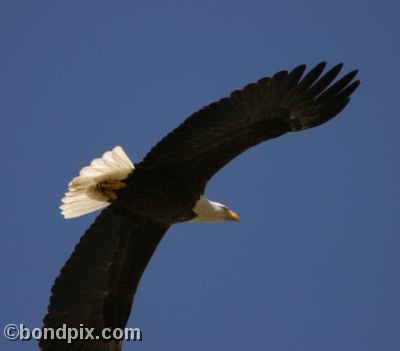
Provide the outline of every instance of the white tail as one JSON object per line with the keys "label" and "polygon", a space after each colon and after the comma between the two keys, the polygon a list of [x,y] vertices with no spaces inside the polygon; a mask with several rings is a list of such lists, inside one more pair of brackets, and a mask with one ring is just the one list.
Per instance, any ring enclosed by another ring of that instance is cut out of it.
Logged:
{"label": "white tail", "polygon": [[116,146],[113,150],[105,152],[101,158],[94,159],[89,165],[81,169],[79,175],[73,179],[68,185],[68,191],[62,200],[62,204],[60,207],[62,215],[67,219],[81,216],[108,206],[116,197],[114,190],[123,188],[125,185],[122,181],[134,170],[134,166],[124,151],[121,146]]}

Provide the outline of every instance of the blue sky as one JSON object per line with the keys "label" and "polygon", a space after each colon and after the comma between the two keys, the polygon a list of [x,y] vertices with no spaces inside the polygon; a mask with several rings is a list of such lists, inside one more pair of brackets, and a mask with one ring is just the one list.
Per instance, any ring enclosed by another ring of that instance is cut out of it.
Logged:
{"label": "blue sky", "polygon": [[[95,215],[67,221],[60,216],[58,206],[69,180],[89,161],[116,145],[122,145],[135,163],[139,161],[153,144],[192,112],[261,77],[304,63],[312,65],[326,59],[331,65],[344,61],[346,71],[358,68],[362,84],[341,116],[318,128],[300,133],[287,135],[246,152],[223,169],[207,186],[208,197],[227,204],[241,215],[241,223],[185,224],[175,225],[164,238],[142,279],[128,326],[143,329],[143,343],[125,343],[124,350],[243,350],[306,351],[400,350],[400,237],[400,181],[398,89],[400,51],[399,5],[394,1],[226,1],[4,1],[0,2],[0,109],[1,117],[0,142],[2,153],[0,263],[2,280],[0,324],[22,323],[32,328],[41,326],[54,278]],[[0,337],[1,349],[33,350],[36,342],[8,341]]]}

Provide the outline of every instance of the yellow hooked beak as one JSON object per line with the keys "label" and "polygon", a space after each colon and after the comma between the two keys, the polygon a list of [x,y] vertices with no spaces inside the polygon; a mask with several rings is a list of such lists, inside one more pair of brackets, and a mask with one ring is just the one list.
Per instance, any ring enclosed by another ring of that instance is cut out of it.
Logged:
{"label": "yellow hooked beak", "polygon": [[238,214],[231,210],[228,210],[226,213],[226,219],[229,220],[239,222],[240,220],[240,218]]}

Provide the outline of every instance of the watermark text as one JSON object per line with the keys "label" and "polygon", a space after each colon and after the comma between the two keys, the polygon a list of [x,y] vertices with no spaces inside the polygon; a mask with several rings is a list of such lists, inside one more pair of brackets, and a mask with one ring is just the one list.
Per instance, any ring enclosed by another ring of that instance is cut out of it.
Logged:
{"label": "watermark text", "polygon": [[64,340],[71,344],[75,340],[117,340],[142,341],[142,331],[138,328],[105,328],[99,331],[101,332],[97,334],[95,328],[89,328],[81,324],[77,327],[70,327],[65,324],[58,328],[33,328],[31,329],[22,324],[7,324],[2,331],[5,338],[12,341],[19,340],[23,341],[32,340]]}

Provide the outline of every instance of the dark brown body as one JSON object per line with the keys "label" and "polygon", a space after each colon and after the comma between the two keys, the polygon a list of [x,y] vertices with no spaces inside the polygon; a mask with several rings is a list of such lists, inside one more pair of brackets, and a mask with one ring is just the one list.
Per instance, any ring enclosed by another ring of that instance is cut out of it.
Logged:
{"label": "dark brown body", "polygon": [[115,203],[129,211],[166,224],[172,224],[193,219],[196,214],[192,211],[196,202],[200,197],[204,190],[204,186],[196,186],[197,183],[187,175],[181,174],[174,168],[157,168],[147,167],[142,164],[138,164],[135,169],[125,181],[127,186],[125,188],[118,191],[118,199]]}

